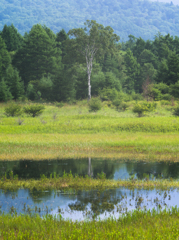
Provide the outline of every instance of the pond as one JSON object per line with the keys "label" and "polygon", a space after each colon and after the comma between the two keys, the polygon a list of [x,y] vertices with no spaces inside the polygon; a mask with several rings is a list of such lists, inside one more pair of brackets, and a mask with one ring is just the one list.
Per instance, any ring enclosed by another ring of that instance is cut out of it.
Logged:
{"label": "pond", "polygon": [[111,179],[127,179],[133,176],[139,179],[143,179],[148,175],[150,179],[165,178],[163,179],[171,178],[175,179],[179,179],[179,163],[165,162],[153,162],[127,161],[106,159],[87,158],[83,159],[77,159],[55,160],[33,161],[6,161],[0,162],[0,177],[3,177],[7,172],[7,177],[12,170],[14,175],[17,174],[20,179],[27,179],[32,178],[36,179],[40,178],[42,174],[48,177],[55,172],[60,176],[62,176],[64,172],[68,173],[71,171],[73,175],[78,174],[79,176],[83,176],[88,175],[96,179],[98,173],[104,172],[106,174],[106,178]]}
{"label": "pond", "polygon": [[[102,192],[97,190],[85,191],[74,191],[72,190],[67,192],[63,191],[38,191],[34,189],[31,191],[27,189],[21,189],[15,192],[0,190],[0,207],[1,213],[21,213],[32,214],[36,213],[42,215],[47,214],[58,215],[65,219],[80,220],[91,219],[93,218],[102,219],[110,217],[118,218],[122,214],[135,209],[146,209],[146,210],[154,208],[158,210],[175,206],[179,207],[178,201],[179,197],[179,193],[177,189],[171,189],[166,191],[152,190],[130,190],[126,188],[120,188],[116,189],[109,189]],[[21,179],[28,179],[32,178],[36,179],[40,178],[43,174],[48,177],[55,172],[60,176],[62,176],[64,172],[68,173],[71,171],[73,175],[78,174],[79,176],[83,176],[87,175],[96,178],[98,173],[104,172],[107,179],[129,179],[131,176],[140,179],[146,178],[147,175],[150,179],[167,179],[171,178],[175,179],[179,179],[179,163],[165,162],[147,162],[127,161],[106,159],[88,158],[83,159],[50,160],[38,161],[22,161],[6,161],[0,162],[0,178],[7,174],[7,177],[11,171]]]}
{"label": "pond", "polygon": [[35,190],[32,191],[21,189],[15,192],[8,191],[4,192],[0,189],[0,205],[1,213],[33,214],[36,213],[41,215],[48,214],[59,216],[65,219],[78,220],[89,220],[93,218],[100,219],[104,219],[109,217],[118,218],[123,214],[124,214],[135,209],[149,210],[154,208],[159,211],[165,208],[179,207],[178,198],[179,200],[179,191],[170,189],[166,191],[152,190],[130,190],[126,188],[119,188],[117,189],[111,189],[103,191],[92,190],[90,191],[67,192],[59,191],[43,191],[43,192]]}

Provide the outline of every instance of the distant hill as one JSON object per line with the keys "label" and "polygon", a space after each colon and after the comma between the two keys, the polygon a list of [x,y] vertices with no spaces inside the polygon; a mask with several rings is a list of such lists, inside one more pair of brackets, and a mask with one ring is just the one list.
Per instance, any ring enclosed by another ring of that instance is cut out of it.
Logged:
{"label": "distant hill", "polygon": [[104,25],[108,25],[112,27],[122,40],[127,40],[129,34],[145,39],[153,39],[155,34],[160,32],[164,35],[170,33],[170,34],[179,36],[179,6],[170,3],[163,3],[156,1],[152,2],[151,0],[99,0],[58,0],[0,0],[0,30],[3,28],[4,24],[10,25],[12,22],[22,35],[23,33],[30,30],[33,25],[37,23],[45,24],[46,26],[51,28],[54,32],[58,32],[63,28],[67,31],[72,28],[83,26],[83,24],[87,19],[91,20],[92,19]]}

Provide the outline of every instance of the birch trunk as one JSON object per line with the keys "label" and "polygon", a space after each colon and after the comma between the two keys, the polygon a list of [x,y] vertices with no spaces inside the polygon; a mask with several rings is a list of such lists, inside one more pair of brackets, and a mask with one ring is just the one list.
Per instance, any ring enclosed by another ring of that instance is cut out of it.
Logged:
{"label": "birch trunk", "polygon": [[90,74],[88,72],[88,102],[91,98],[91,85],[90,78]]}

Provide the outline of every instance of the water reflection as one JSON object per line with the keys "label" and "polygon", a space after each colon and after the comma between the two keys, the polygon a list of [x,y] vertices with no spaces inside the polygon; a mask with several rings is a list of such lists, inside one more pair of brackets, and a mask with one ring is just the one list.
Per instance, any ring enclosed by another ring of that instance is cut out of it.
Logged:
{"label": "water reflection", "polygon": [[106,159],[84,158],[86,159],[78,159],[56,160],[32,161],[6,161],[0,162],[0,177],[3,177],[6,172],[8,176],[12,170],[14,175],[18,175],[22,179],[27,179],[31,178],[38,179],[43,174],[48,177],[55,172],[57,175],[62,176],[64,171],[68,173],[71,171],[73,175],[78,174],[79,176],[83,176],[88,175],[92,177],[96,178],[98,173],[105,172],[107,179],[127,179],[134,176],[140,179],[146,178],[147,174],[149,178],[170,178],[179,179],[179,163],[165,162],[154,162],[150,163],[146,162],[142,162],[114,160]]}
{"label": "water reflection", "polygon": [[34,189],[33,191],[25,190],[21,189],[15,192],[6,191],[6,192],[0,191],[0,206],[1,212],[8,213],[14,213],[21,214],[19,213],[31,214],[36,213],[40,215],[49,214],[56,215],[60,214],[64,219],[81,220],[96,218],[97,219],[102,219],[110,217],[114,217],[117,218],[126,213],[135,209],[139,209],[148,210],[154,208],[159,210],[176,206],[179,207],[178,201],[179,193],[177,190],[160,191],[158,190],[131,190],[124,188],[117,189],[111,189],[101,192],[96,190],[94,191],[87,191],[71,192],[69,193],[65,192],[45,191],[41,192]]}

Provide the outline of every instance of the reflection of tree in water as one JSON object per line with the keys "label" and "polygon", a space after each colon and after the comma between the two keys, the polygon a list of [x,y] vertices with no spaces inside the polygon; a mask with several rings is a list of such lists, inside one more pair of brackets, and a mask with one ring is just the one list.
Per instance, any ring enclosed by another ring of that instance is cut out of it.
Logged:
{"label": "reflection of tree in water", "polygon": [[106,160],[100,159],[92,159],[93,176],[95,178],[96,178],[98,173],[104,172],[106,174],[106,178],[109,179],[113,179],[114,177],[115,170],[116,164],[113,160],[105,159]]}
{"label": "reflection of tree in water", "polygon": [[34,203],[39,203],[43,201],[43,202],[50,199],[53,193],[53,190],[43,191],[39,191],[35,188],[31,189],[33,190],[29,190],[29,197],[31,197]]}
{"label": "reflection of tree in water", "polygon": [[[122,194],[121,191],[115,189],[111,189],[102,192],[97,190],[93,191],[82,191],[78,192],[77,200],[75,203],[67,205],[69,206],[71,210],[84,211],[86,211],[87,215],[87,217],[92,216],[97,216],[104,213],[105,211],[110,212],[112,212],[114,209],[115,205],[119,203],[120,202],[122,198]],[[90,211],[87,210],[87,209],[90,203]]]}
{"label": "reflection of tree in water", "polygon": [[78,174],[79,176],[83,176],[88,175],[96,179],[98,173],[104,172],[107,179],[114,179],[114,173],[119,170],[125,167],[130,175],[136,174],[139,179],[143,179],[145,177],[144,174],[148,174],[151,178],[152,175],[157,178],[159,177],[168,178],[172,177],[173,178],[179,178],[179,173],[178,169],[179,167],[179,163],[161,162],[146,163],[142,162],[128,162],[116,161],[108,159],[97,159],[86,158],[84,159],[77,159],[55,160],[31,161],[28,160],[24,161],[6,161],[0,162],[0,177],[3,177],[7,172],[7,178],[12,170],[14,175],[17,175],[22,179],[27,179],[31,178],[38,179],[43,174],[48,177],[55,172],[58,176],[63,176],[64,170],[67,174],[71,171],[73,175]]}
{"label": "reflection of tree in water", "polygon": [[13,171],[14,168],[18,166],[19,162],[20,161],[0,161],[0,175],[1,179],[3,176],[4,178],[5,172],[8,176],[10,172]]}
{"label": "reflection of tree in water", "polygon": [[1,169],[0,173],[2,177],[3,176],[8,172],[9,174],[12,170],[14,175],[18,175],[20,179],[28,179],[32,178],[37,179],[43,174],[48,177],[55,172],[58,176],[63,176],[64,171],[67,173],[71,172],[73,175],[77,174],[80,176],[90,175],[92,177],[97,177],[97,174],[102,172],[102,171],[106,174],[107,178],[113,178],[114,173],[115,169],[113,161],[110,161],[106,160],[86,158],[87,159],[76,159],[58,160],[54,160],[32,161],[28,160],[24,161],[9,162],[5,162],[3,166],[1,162]]}
{"label": "reflection of tree in water", "polygon": [[146,177],[146,174],[150,176],[149,177],[153,176],[156,178],[171,178],[169,177],[175,178],[179,178],[179,163],[163,162],[155,162],[151,163],[145,162],[147,163],[141,162],[127,162],[126,164],[126,168],[130,176],[131,175],[136,174],[136,175],[138,179],[142,179]]}

